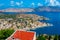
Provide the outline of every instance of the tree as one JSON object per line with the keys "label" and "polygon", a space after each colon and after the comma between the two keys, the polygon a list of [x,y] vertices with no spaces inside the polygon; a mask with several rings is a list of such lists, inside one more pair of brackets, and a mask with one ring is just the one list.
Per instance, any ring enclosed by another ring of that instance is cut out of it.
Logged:
{"label": "tree", "polygon": [[3,29],[5,30],[0,30],[0,40],[4,40],[11,35],[14,31],[13,29]]}
{"label": "tree", "polygon": [[42,36],[39,35],[37,39],[38,40],[46,40],[46,38]]}

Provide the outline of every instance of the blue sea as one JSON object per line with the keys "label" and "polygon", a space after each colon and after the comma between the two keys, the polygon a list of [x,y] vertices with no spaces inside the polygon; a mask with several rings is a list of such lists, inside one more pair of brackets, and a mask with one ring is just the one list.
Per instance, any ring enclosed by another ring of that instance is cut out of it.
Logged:
{"label": "blue sea", "polygon": [[[43,34],[56,35],[60,35],[60,12],[27,12],[27,14],[36,14],[37,15],[46,17],[50,19],[51,20],[43,20],[42,22],[50,23],[54,25],[55,26],[51,26],[49,27],[50,26],[42,28],[38,28],[34,30],[30,30],[33,31],[34,31],[38,34]],[[13,13],[8,12],[6,13],[4,14],[15,14],[17,13]]]}

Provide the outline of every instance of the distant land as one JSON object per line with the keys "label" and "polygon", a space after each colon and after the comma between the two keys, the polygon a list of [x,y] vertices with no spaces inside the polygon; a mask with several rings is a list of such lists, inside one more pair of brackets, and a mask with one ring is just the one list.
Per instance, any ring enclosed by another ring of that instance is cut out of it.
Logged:
{"label": "distant land", "polygon": [[35,7],[34,11],[41,12],[60,12],[60,7],[56,6],[44,6],[46,7],[42,6],[40,6],[36,8]]}
{"label": "distant land", "polygon": [[20,9],[16,8],[8,8],[6,9],[0,10],[0,12],[60,12],[60,7],[54,6],[38,6],[40,7],[32,8],[18,8]]}
{"label": "distant land", "polygon": [[16,8],[8,8],[6,9],[0,10],[0,12],[32,12],[34,10],[31,8],[18,8],[20,9]]}

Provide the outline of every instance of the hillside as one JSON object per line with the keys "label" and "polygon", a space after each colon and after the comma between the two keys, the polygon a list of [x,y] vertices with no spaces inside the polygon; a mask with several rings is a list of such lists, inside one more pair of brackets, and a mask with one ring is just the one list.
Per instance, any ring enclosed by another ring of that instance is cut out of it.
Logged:
{"label": "hillside", "polygon": [[35,7],[34,11],[39,12],[60,12],[60,7],[54,6],[44,6],[46,7],[42,6],[40,6],[36,8]]}

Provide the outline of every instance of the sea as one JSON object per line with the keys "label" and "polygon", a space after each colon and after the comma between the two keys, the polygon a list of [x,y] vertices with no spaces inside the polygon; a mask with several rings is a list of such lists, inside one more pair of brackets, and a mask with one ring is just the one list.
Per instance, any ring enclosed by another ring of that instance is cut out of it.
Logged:
{"label": "sea", "polygon": [[[40,22],[44,22],[53,24],[53,26],[49,26],[45,27],[37,28],[34,30],[29,30],[31,31],[35,31],[37,35],[38,34],[42,34],[55,35],[60,35],[60,12],[26,12],[26,14],[36,14],[37,15],[46,17],[50,19],[51,20],[43,20]],[[12,14],[13,15],[18,13],[12,12],[4,12],[4,14]]]}

